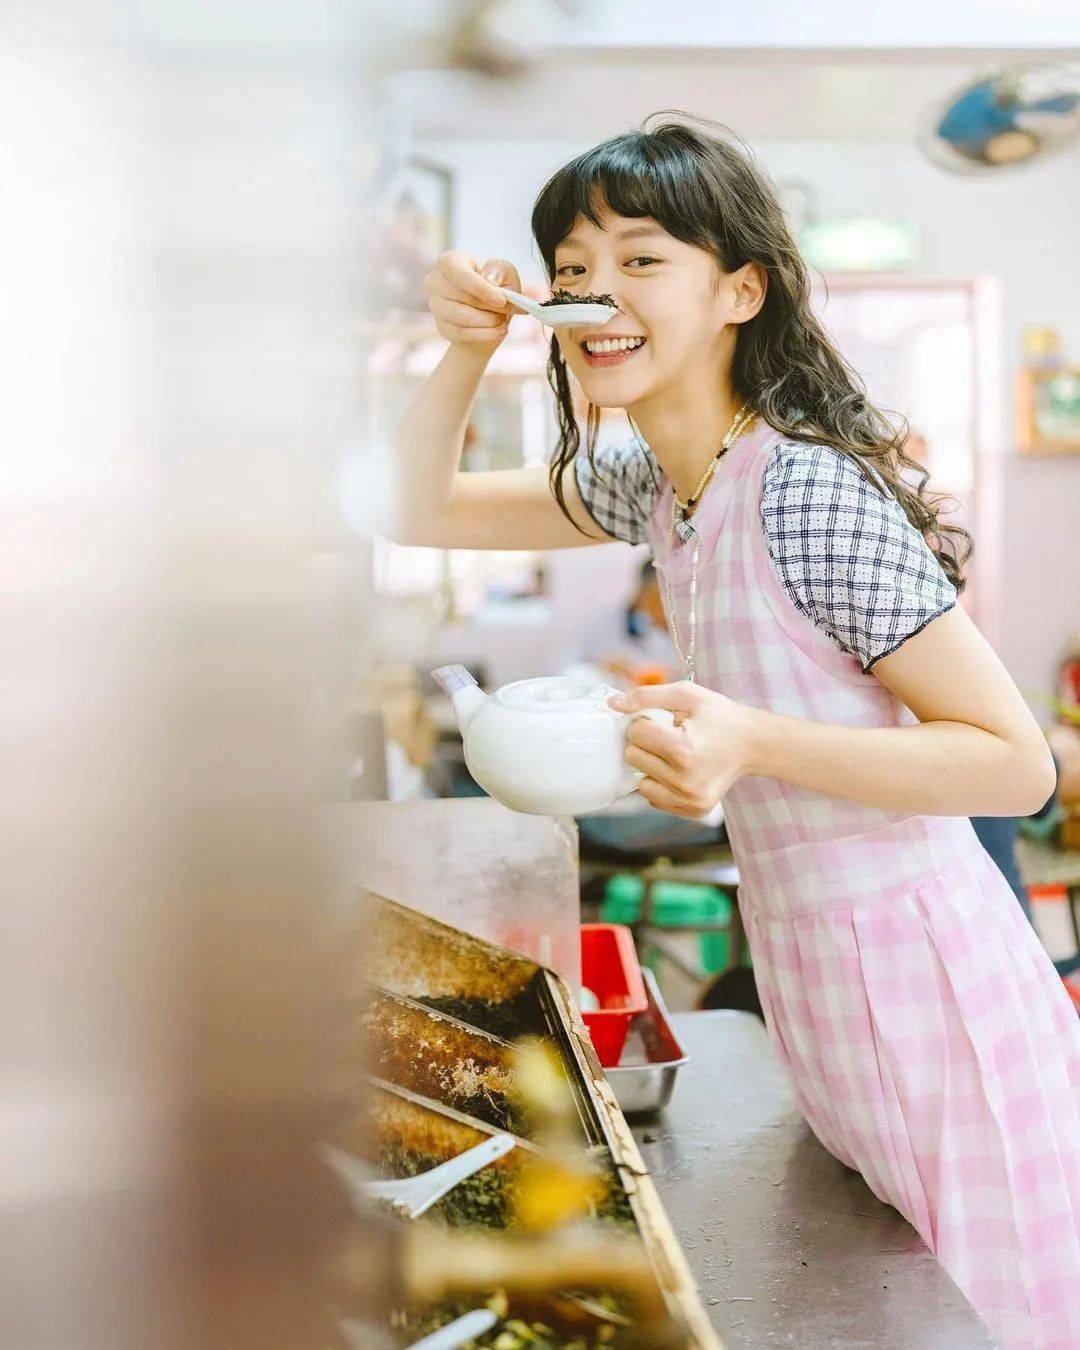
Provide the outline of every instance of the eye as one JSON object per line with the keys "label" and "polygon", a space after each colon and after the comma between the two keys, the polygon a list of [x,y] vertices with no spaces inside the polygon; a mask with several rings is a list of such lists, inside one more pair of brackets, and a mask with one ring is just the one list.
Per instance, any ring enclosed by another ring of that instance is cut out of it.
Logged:
{"label": "eye", "polygon": [[560,277],[565,275],[572,276],[579,276],[584,273],[585,268],[578,264],[565,264],[556,269],[556,276]]}
{"label": "eye", "polygon": [[641,255],[630,260],[626,265],[630,266],[634,264],[639,263],[645,266],[650,266],[658,263],[662,260],[646,255]]}

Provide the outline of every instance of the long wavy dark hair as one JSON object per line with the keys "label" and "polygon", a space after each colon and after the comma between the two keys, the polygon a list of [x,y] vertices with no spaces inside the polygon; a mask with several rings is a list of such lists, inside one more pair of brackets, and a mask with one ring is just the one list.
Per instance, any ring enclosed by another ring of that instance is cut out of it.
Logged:
{"label": "long wavy dark hair", "polygon": [[[767,290],[761,312],[738,328],[731,378],[735,395],[774,429],[793,439],[829,445],[853,460],[877,489],[893,496],[935,553],[946,575],[958,590],[963,588],[962,568],[972,550],[968,532],[941,519],[949,499],[927,491],[928,471],[905,452],[909,424],[871,404],[861,378],[836,349],[813,310],[807,269],[787,227],[779,201],[764,172],[723,127],[677,113],[658,113],[647,119],[640,129],[605,141],[559,169],[540,191],[532,215],[532,230],[552,284],[555,279],[555,250],[581,217],[600,227],[604,208],[622,217],[651,217],[678,240],[708,251],[726,274],[754,261],[767,272]],[[580,451],[581,433],[573,406],[570,379],[557,339],[552,337],[547,376],[556,398],[560,437],[551,465],[551,490],[567,516],[562,475]],[[593,458],[601,411],[590,403],[586,421],[586,453]]]}

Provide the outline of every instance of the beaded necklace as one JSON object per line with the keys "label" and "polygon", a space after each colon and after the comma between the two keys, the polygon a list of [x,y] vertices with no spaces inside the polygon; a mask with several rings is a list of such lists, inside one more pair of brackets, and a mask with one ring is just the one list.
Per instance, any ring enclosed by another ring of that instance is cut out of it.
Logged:
{"label": "beaded necklace", "polygon": [[[694,492],[683,502],[673,490],[671,518],[671,541],[673,549],[676,535],[685,545],[692,541],[689,594],[689,632],[686,650],[682,644],[677,615],[669,585],[662,571],[667,611],[670,619],[672,637],[687,681],[694,682],[696,677],[697,591],[700,540],[689,518],[707,487],[720,460],[739,437],[749,430],[757,415],[743,405],[735,415],[718,451],[712,458]],[[681,519],[676,518],[681,511]]]}

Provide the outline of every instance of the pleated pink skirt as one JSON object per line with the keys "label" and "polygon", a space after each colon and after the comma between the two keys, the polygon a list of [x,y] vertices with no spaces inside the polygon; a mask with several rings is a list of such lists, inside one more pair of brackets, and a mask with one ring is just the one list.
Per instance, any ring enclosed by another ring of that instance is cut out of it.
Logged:
{"label": "pleated pink skirt", "polygon": [[751,888],[741,899],[768,1028],[791,1074],[800,1105],[819,1140],[839,1159],[860,1172],[876,1195],[907,1217],[1006,1350],[1079,1350],[1080,1338],[1080,1022],[1051,962],[993,863],[981,849],[911,892],[869,905],[778,916],[756,902]]}

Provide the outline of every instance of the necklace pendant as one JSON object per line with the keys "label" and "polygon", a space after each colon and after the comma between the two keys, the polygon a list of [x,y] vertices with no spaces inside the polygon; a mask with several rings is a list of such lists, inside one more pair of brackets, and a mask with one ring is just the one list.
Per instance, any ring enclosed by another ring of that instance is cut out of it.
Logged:
{"label": "necklace pendant", "polygon": [[684,545],[694,538],[696,531],[691,521],[688,518],[684,517],[675,523],[675,530]]}

